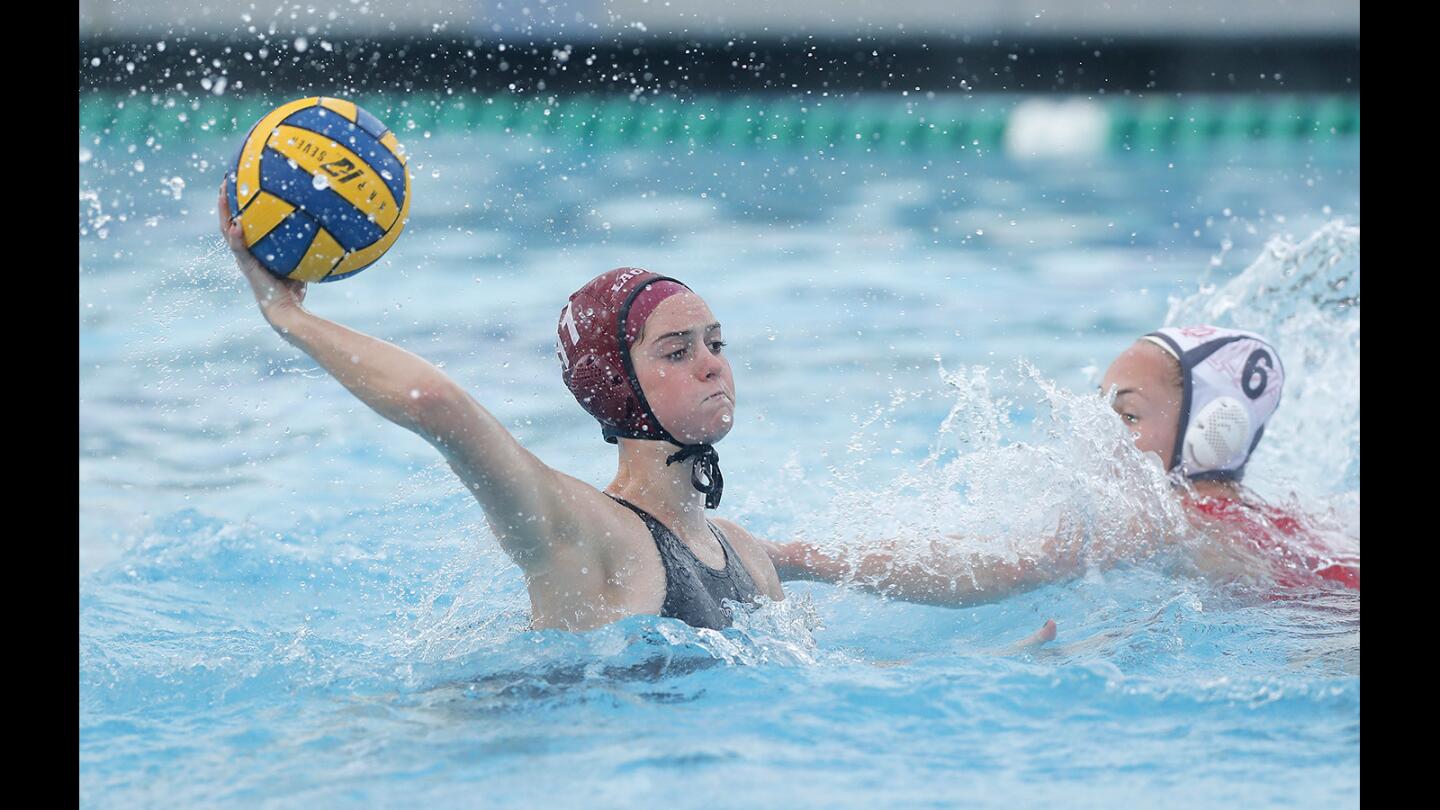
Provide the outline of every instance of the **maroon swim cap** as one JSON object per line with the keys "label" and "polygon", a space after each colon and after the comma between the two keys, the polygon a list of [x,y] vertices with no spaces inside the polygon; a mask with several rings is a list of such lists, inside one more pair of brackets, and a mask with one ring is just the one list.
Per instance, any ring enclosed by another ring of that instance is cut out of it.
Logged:
{"label": "maroon swim cap", "polygon": [[618,268],[596,277],[571,296],[561,314],[557,332],[557,347],[564,382],[583,407],[602,424],[602,435],[609,443],[617,443],[618,437],[666,441],[682,449],[666,458],[667,465],[694,459],[691,474],[693,488],[706,494],[706,509],[717,507],[724,489],[718,454],[710,444],[684,444],[676,439],[662,426],[649,405],[635,373],[630,350],[644,324],[660,302],[689,288],[676,280],[640,268]]}
{"label": "maroon swim cap", "polygon": [[559,318],[557,347],[564,382],[583,407],[600,422],[605,439],[614,444],[617,437],[664,440],[680,445],[659,423],[650,408],[633,370],[630,349],[646,320],[664,299],[689,289],[677,281],[640,268],[619,268],[602,274],[571,295]]}

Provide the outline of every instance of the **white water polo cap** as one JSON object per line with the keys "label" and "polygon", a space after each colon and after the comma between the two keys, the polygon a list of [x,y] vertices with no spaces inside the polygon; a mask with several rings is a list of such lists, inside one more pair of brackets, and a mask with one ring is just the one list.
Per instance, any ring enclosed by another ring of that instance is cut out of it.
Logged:
{"label": "white water polo cap", "polygon": [[1265,339],[1254,333],[1208,326],[1162,328],[1141,338],[1160,347],[1177,360],[1182,371],[1182,395],[1176,445],[1171,470],[1178,468],[1186,477],[1199,480],[1240,480],[1246,463],[1263,434],[1266,423],[1279,405],[1285,375],[1277,352]]}

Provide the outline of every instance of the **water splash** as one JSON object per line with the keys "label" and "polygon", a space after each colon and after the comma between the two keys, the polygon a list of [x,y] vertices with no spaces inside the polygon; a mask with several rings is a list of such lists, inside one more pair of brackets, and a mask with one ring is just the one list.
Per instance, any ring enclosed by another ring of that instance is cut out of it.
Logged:
{"label": "water splash", "polygon": [[1331,504],[1345,510],[1353,500],[1357,521],[1360,465],[1360,228],[1335,220],[1297,243],[1283,236],[1273,238],[1249,267],[1218,289],[1172,301],[1165,324],[1175,326],[1203,323],[1258,332],[1272,340],[1286,369],[1286,385],[1281,406],[1267,426],[1265,436],[1248,467],[1245,484],[1270,497],[1280,497],[1289,491],[1330,497]]}
{"label": "water splash", "polygon": [[[1196,554],[1215,558],[1213,544],[1190,523],[1158,458],[1138,451],[1106,401],[1091,394],[1069,394],[1022,359],[1010,372],[978,366],[951,372],[940,366],[943,392],[899,392],[863,419],[847,444],[848,468],[833,469],[834,507],[801,523],[825,528],[802,537],[852,560],[883,545],[893,551],[898,564],[917,564],[925,571],[964,579],[979,561],[1046,561],[1045,542],[1074,543],[1091,567],[1144,559],[1162,550],[1170,571],[1197,573]],[[1205,323],[1260,332],[1273,340],[1287,367],[1285,405],[1271,422],[1245,484],[1301,521],[1318,544],[1291,557],[1358,555],[1359,493],[1359,228],[1334,221],[1302,241],[1273,238],[1251,266],[1223,286],[1172,302],[1167,325]],[[951,401],[926,457],[882,487],[860,485],[854,470],[878,458],[881,433],[916,415],[906,412],[947,394]],[[1262,560],[1236,557],[1232,569],[1252,573],[1266,569]]]}
{"label": "water splash", "polygon": [[981,366],[951,371],[939,366],[940,385],[931,391],[899,394],[865,420],[847,445],[851,455],[872,461],[880,443],[875,435],[898,421],[918,418],[911,412],[947,400],[949,406],[926,457],[880,487],[858,483],[852,473],[841,471],[834,476],[832,505],[799,521],[800,537],[852,559],[883,546],[894,552],[897,563],[918,564],[924,571],[973,583],[977,561],[1045,561],[1055,552],[1044,547],[1058,538],[1062,551],[1101,567],[1145,557],[1192,532],[1167,476],[1153,455],[1141,454],[1103,397],[1066,392],[1024,360],[1001,372]]}

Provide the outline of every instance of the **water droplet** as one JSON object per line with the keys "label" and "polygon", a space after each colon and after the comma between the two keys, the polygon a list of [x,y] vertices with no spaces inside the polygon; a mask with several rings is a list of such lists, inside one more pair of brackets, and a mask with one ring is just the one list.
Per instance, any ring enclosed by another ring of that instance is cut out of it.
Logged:
{"label": "water droplet", "polygon": [[723,423],[729,424],[733,420],[729,414],[722,414],[721,419]]}
{"label": "water droplet", "polygon": [[317,190],[326,190],[331,186],[328,177],[323,174],[315,174],[312,179],[312,185]]}

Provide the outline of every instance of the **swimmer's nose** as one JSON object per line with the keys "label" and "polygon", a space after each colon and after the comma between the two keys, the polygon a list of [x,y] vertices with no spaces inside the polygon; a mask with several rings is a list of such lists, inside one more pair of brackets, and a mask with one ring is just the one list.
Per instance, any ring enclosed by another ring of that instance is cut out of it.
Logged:
{"label": "swimmer's nose", "polygon": [[701,355],[703,359],[700,368],[701,378],[705,380],[713,379],[717,377],[721,369],[722,360],[718,355],[708,352],[702,352]]}

